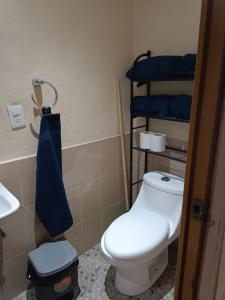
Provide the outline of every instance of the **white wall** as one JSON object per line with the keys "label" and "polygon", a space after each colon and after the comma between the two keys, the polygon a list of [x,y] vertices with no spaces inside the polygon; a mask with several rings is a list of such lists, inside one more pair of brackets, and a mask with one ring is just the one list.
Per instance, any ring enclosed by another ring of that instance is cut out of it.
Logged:
{"label": "white wall", "polygon": [[168,1],[160,0],[134,0],[134,12],[135,52],[137,54],[147,49],[151,49],[154,55],[161,54],[180,54],[190,52],[196,52],[198,40],[198,35],[200,15],[201,0],[172,0]]}
{"label": "white wall", "polygon": [[[63,147],[70,146],[116,135],[118,131],[114,85],[115,77],[122,79],[122,86],[126,126],[128,130],[129,106],[129,82],[124,78],[124,74],[133,60],[134,56],[148,49],[153,50],[153,55],[162,54],[179,54],[196,51],[200,11],[200,0],[172,0],[168,1],[158,0],[38,0],[0,0],[0,158],[0,162],[36,153],[37,140],[31,133],[29,123],[38,124],[34,119],[33,106],[29,96],[32,92],[31,80],[36,76],[50,81],[57,87],[59,94],[59,102],[54,112],[61,112]],[[15,131],[11,131],[5,106],[14,102],[19,102],[24,104],[27,121],[27,128]],[[172,137],[176,131],[177,138],[188,139],[188,125],[169,124],[155,121],[151,125],[153,130],[165,131]],[[178,93],[183,91],[191,92],[192,88],[190,84],[181,85],[176,83],[168,85],[159,84],[153,85],[153,92],[170,92]],[[47,90],[45,98],[49,99],[53,95]]]}
{"label": "white wall", "polygon": [[[56,86],[59,93],[59,103],[54,111],[62,113],[62,130],[63,146],[69,146],[115,135],[118,131],[114,87],[114,81],[116,77],[123,78],[122,85],[124,96],[125,110],[128,122],[128,107],[129,103],[128,90],[128,83],[124,78],[124,72],[132,62],[133,54],[132,5],[130,0],[37,0],[0,0],[0,141],[0,161],[14,158],[35,153],[37,141],[32,135],[29,126],[30,122],[34,123],[33,106],[29,96],[32,92],[31,80],[36,76],[50,81]],[[6,110],[7,105],[17,101],[24,104],[27,120],[27,128],[15,131],[11,131]],[[47,90],[47,99],[52,97]]]}

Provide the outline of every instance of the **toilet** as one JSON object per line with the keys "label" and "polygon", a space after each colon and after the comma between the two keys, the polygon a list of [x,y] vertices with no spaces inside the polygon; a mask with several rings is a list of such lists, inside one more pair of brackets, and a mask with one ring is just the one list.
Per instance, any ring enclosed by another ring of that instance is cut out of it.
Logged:
{"label": "toilet", "polygon": [[184,179],[168,173],[155,171],[147,173],[143,176],[143,182],[138,196],[131,210],[115,220],[104,233],[101,240],[101,248],[102,254],[107,263],[116,268],[116,273],[115,284],[118,290],[125,295],[132,296],[138,295],[149,289],[162,274],[166,268],[168,263],[168,245],[174,241],[178,236],[182,209],[184,183]]}

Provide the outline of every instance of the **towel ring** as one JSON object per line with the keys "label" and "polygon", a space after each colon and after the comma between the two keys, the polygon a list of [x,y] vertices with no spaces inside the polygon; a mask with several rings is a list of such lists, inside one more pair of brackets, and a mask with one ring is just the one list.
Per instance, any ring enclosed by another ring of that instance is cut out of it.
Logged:
{"label": "towel ring", "polygon": [[[50,86],[54,91],[55,95],[55,98],[53,103],[52,106],[48,106],[51,108],[55,107],[58,101],[58,93],[56,89],[50,82],[42,80],[43,79],[33,79],[32,82],[33,87],[42,86],[40,85],[46,84]],[[35,99],[34,95],[32,93],[31,98],[32,100],[35,105],[40,109],[41,107]]]}

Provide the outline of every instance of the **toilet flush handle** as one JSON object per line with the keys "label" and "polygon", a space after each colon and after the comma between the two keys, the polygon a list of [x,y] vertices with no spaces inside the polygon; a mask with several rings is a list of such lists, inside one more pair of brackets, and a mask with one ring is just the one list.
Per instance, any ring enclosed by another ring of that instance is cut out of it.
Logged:
{"label": "toilet flush handle", "polygon": [[170,181],[170,178],[166,176],[165,176],[161,178],[161,180],[166,182]]}

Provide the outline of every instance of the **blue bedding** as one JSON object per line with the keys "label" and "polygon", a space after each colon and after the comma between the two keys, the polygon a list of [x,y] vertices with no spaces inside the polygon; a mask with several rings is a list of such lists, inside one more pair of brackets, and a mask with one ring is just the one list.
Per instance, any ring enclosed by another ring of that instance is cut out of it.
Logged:
{"label": "blue bedding", "polygon": [[154,96],[138,96],[133,98],[131,105],[131,115],[134,117],[146,117],[173,118],[185,120],[190,120],[192,100],[192,97],[188,95],[156,95]]}

